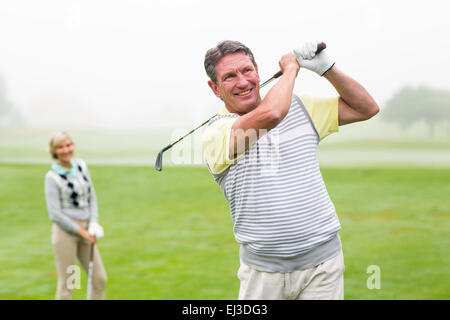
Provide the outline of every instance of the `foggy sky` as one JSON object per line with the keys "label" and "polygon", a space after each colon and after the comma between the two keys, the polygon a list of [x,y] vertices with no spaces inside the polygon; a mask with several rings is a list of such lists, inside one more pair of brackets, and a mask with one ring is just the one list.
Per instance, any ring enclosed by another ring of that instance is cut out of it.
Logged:
{"label": "foggy sky", "polygon": [[[327,42],[329,56],[336,60],[336,66],[361,82],[381,105],[403,84],[421,84],[450,89],[448,78],[450,45],[448,10],[449,6],[446,1],[278,1],[184,1],[180,0],[138,1],[79,1],[51,0],[37,1],[7,0],[0,3],[0,74],[6,85],[9,100],[21,111],[30,125],[47,123],[82,124],[98,127],[170,127],[181,123],[194,124],[207,119],[221,107],[221,103],[209,89],[203,63],[205,51],[225,38],[241,41],[251,48],[258,64],[261,80],[269,79],[277,70],[280,57],[311,38]],[[335,91],[327,81],[306,70],[302,70],[296,82],[295,92],[306,92],[317,95],[335,95]]]}

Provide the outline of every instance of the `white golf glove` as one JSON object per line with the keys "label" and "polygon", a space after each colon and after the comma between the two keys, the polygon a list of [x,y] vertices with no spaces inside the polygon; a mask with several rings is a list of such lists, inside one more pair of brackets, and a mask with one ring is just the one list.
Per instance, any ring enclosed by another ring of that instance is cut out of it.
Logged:
{"label": "white golf glove", "polygon": [[301,67],[308,69],[308,70],[316,72],[318,75],[323,76],[335,63],[328,56],[325,49],[316,55],[317,47],[319,41],[312,41],[304,43],[301,47],[294,50],[294,52]]}
{"label": "white golf glove", "polygon": [[88,233],[96,237],[96,240],[99,240],[104,237],[104,231],[101,225],[96,222],[93,222],[93,221],[89,223]]}

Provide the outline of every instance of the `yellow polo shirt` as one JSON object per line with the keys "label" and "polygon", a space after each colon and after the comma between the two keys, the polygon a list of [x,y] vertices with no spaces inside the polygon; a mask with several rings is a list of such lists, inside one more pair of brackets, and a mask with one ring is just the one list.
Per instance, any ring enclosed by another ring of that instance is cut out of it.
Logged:
{"label": "yellow polo shirt", "polygon": [[[245,152],[230,160],[228,157],[229,147],[232,127],[237,118],[223,118],[215,122],[206,128],[203,134],[202,139],[203,148],[205,153],[207,163],[213,174],[218,174],[224,171],[238,159]],[[326,98],[321,98],[300,94],[299,97],[305,106],[319,135],[319,140],[321,140],[330,134],[339,131],[338,118],[338,97]],[[219,115],[232,114],[224,107],[219,113]]]}

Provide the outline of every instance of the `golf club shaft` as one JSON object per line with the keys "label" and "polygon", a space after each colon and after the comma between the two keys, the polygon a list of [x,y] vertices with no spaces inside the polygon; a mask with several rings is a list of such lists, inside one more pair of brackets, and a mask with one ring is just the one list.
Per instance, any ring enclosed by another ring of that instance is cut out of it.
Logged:
{"label": "golf club shaft", "polygon": [[217,114],[213,116],[206,121],[202,123],[202,124],[197,127],[193,129],[188,133],[179,139],[168,146],[167,145],[168,149],[170,148],[177,143],[183,139],[187,136],[191,134],[195,131],[200,128],[206,124],[213,118],[217,115]]}
{"label": "golf club shaft", "polygon": [[87,300],[91,300],[92,286],[93,265],[94,247],[95,243],[91,243],[90,250],[90,256],[88,270],[88,277],[87,290],[87,294],[86,298]]}

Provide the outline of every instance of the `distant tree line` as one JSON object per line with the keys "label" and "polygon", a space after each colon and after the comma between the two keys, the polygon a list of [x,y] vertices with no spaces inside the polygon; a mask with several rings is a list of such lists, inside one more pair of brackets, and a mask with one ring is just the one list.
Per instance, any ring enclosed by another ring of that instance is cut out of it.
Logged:
{"label": "distant tree line", "polygon": [[420,86],[416,87],[410,86],[405,86],[400,89],[388,100],[380,114],[382,119],[389,122],[395,122],[405,129],[414,124],[420,122],[425,122],[428,127],[430,136],[433,136],[437,125],[443,123],[448,125],[448,132],[450,135],[450,91],[441,89],[436,89],[425,86]]}

